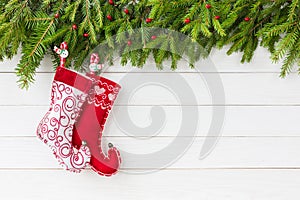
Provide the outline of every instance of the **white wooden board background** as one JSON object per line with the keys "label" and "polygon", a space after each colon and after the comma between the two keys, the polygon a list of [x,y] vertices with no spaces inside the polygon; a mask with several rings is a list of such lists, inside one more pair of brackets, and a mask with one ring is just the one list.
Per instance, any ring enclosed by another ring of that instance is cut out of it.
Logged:
{"label": "white wooden board background", "polygon": [[[20,90],[16,84],[17,77],[14,72],[19,57],[0,63],[0,89],[1,93],[0,104],[0,191],[1,199],[17,200],[70,199],[102,199],[121,200],[148,199],[179,200],[183,199],[234,200],[266,200],[270,199],[275,200],[298,199],[300,183],[300,77],[294,72],[285,79],[279,79],[280,64],[272,64],[265,49],[259,48],[252,63],[243,65],[239,63],[240,55],[226,56],[225,50],[214,51],[211,57],[223,82],[226,98],[226,118],[221,138],[212,153],[204,160],[197,159],[210,124],[212,103],[202,80],[198,79],[195,71],[182,66],[178,70],[190,85],[197,98],[197,105],[181,105],[165,91],[154,87],[145,88],[134,96],[130,102],[123,101],[121,92],[105,131],[106,138],[120,148],[129,152],[146,153],[157,151],[174,139],[180,123],[180,107],[191,106],[199,110],[199,128],[193,144],[183,157],[169,167],[152,173],[142,174],[131,174],[138,169],[127,167],[132,160],[125,158],[120,173],[110,178],[101,177],[89,170],[79,174],[74,174],[61,170],[48,148],[35,137],[36,126],[48,107],[50,95],[50,87],[53,74],[49,59],[45,59],[36,76],[36,82],[28,91]],[[138,140],[123,133],[115,123],[115,118],[121,119],[128,116],[119,115],[121,109],[128,109],[132,121],[142,127],[152,122],[149,120],[150,110],[153,105],[162,105],[168,119],[161,133],[146,140]],[[158,72],[152,64],[148,64],[145,68],[135,75],[140,77],[152,75],[163,78],[172,78],[173,72],[166,70]],[[117,82],[130,68],[115,65],[104,74]],[[205,61],[199,63],[203,72],[209,74],[213,73]],[[124,84],[122,92],[129,92]]]}

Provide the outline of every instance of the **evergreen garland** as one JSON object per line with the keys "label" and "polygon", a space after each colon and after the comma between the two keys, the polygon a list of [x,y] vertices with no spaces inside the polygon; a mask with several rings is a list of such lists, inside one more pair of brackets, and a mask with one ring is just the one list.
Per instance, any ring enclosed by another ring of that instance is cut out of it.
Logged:
{"label": "evergreen garland", "polygon": [[[194,42],[199,43],[209,54],[213,47],[221,48],[230,44],[229,55],[235,52],[243,52],[241,62],[250,62],[258,45],[265,47],[271,52],[271,58],[275,63],[283,58],[283,63],[280,76],[285,77],[296,63],[300,67],[300,0],[222,0],[138,0],[50,0],[1,0],[0,5],[1,12],[0,19],[0,59],[12,58],[21,46],[22,56],[16,69],[20,86],[25,89],[33,82],[36,70],[45,54],[52,54],[54,66],[58,65],[59,59],[52,51],[54,44],[58,45],[63,41],[68,42],[70,54],[67,65],[72,62],[75,69],[80,70],[83,62],[86,57],[96,46],[105,41],[111,53],[114,49],[115,44],[111,37],[116,35],[116,40],[121,48],[129,50],[123,52],[121,61],[123,65],[130,61],[133,66],[142,67],[149,56],[153,55],[158,68],[162,68],[162,62],[167,59],[172,59],[172,69],[176,69],[177,63],[183,53],[195,52],[195,49],[189,48],[182,52],[175,47],[178,39],[171,36],[152,36],[147,31],[149,27],[158,27],[180,32],[190,36]],[[171,48],[171,52],[161,49],[140,48],[129,51],[133,41],[127,40],[124,32],[132,33],[139,27],[143,32],[141,40],[144,44]],[[200,57],[190,53],[191,66]]]}

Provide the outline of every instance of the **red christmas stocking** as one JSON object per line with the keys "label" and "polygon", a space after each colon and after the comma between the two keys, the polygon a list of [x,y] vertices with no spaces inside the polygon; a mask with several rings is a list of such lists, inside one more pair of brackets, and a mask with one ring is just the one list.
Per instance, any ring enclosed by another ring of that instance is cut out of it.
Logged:
{"label": "red christmas stocking", "polygon": [[78,148],[82,142],[82,141],[86,141],[87,145],[91,152],[91,159],[90,164],[93,170],[97,172],[98,174],[106,176],[110,176],[114,174],[118,171],[121,161],[120,155],[118,150],[109,143],[109,149],[107,154],[104,153],[101,146],[102,133],[104,128],[105,123],[113,104],[121,87],[116,83],[112,81],[102,77],[97,76],[92,73],[88,74],[94,81],[95,84],[93,89],[90,90],[90,93],[84,106],[83,111],[80,118],[75,125],[73,131],[73,137],[72,142],[74,146]]}
{"label": "red christmas stocking", "polygon": [[90,152],[87,146],[79,144],[79,149],[74,148],[71,142],[74,124],[80,113],[82,105],[86,100],[87,94],[92,85],[92,81],[90,78],[82,76],[63,67],[65,60],[68,54],[66,48],[67,48],[66,43],[62,43],[61,49],[56,48],[57,52],[61,55],[61,64],[57,69],[52,85],[51,102],[50,108],[39,124],[37,130],[38,137],[46,144],[50,147],[61,165],[67,170],[75,172],[79,172],[89,164],[90,158]]}

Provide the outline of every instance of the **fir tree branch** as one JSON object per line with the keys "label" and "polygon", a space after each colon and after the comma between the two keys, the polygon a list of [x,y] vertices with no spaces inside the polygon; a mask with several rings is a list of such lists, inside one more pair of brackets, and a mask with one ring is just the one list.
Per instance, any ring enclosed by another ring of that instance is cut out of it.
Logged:
{"label": "fir tree branch", "polygon": [[[208,55],[212,48],[230,45],[229,54],[239,51],[243,53],[241,62],[249,62],[252,58],[253,54],[259,43],[270,51],[274,62],[283,59],[282,76],[287,75],[294,63],[300,64],[298,43],[300,36],[299,20],[300,16],[299,0],[292,1],[278,0],[274,1],[260,0],[226,0],[222,1],[208,0],[172,0],[168,1],[156,0],[137,1],[133,0],[115,0],[113,5],[107,0],[95,0],[57,1],[53,0],[31,1],[8,0],[0,2],[1,13],[0,18],[0,60],[6,57],[10,58],[17,53],[18,46],[22,45],[22,57],[16,71],[21,85],[27,87],[29,83],[34,81],[34,74],[41,60],[46,53],[51,51],[53,45],[66,40],[69,44],[69,57],[67,64],[74,63],[75,68],[79,70],[84,69],[81,65],[85,58],[95,46],[101,43],[106,43],[106,49],[102,50],[109,61],[113,61],[113,52],[118,52],[122,54],[121,64],[130,62],[135,66],[142,67],[148,57],[152,54],[159,70],[163,67],[162,62],[171,58],[171,68],[175,69],[181,55],[188,55],[192,68],[197,60]],[[180,41],[180,38],[170,36],[163,31],[155,33],[155,39],[151,39],[152,33],[148,30],[153,27],[157,27],[169,30],[173,30],[191,36],[192,40],[206,50],[205,54],[192,43],[186,42],[182,44],[186,48],[178,48],[175,41]],[[141,34],[135,37],[135,28],[142,29]],[[55,13],[59,14],[58,20],[51,16]],[[127,45],[128,40],[132,40],[132,45]],[[57,56],[53,64],[58,62]],[[146,23],[147,17],[151,21]],[[112,19],[107,19],[108,14]],[[159,49],[147,49],[153,47]],[[88,33],[87,37],[82,34]]]}
{"label": "fir tree branch", "polygon": [[52,19],[50,23],[49,24],[49,25],[42,35],[40,39],[37,43],[32,51],[29,55],[31,58],[33,55],[36,51],[39,45],[41,44],[47,33],[53,24],[54,23],[54,19]]}
{"label": "fir tree branch", "polygon": [[26,20],[28,21],[43,21],[52,20],[52,18],[32,18],[30,19]]}

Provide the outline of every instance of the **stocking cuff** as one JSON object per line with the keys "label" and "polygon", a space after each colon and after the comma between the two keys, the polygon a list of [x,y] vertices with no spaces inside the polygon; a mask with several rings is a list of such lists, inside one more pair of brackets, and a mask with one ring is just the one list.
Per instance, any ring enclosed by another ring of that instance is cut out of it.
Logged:
{"label": "stocking cuff", "polygon": [[117,88],[119,91],[121,88],[121,86],[117,83],[113,81],[108,79],[101,76],[99,76],[92,74],[88,74],[89,77],[97,82],[99,82],[99,81],[103,83],[105,83],[109,86],[114,87],[112,88]]}
{"label": "stocking cuff", "polygon": [[87,94],[92,85],[92,80],[89,78],[83,75],[81,75],[75,72],[63,67],[58,67],[55,75],[54,80],[64,83],[77,89]]}

